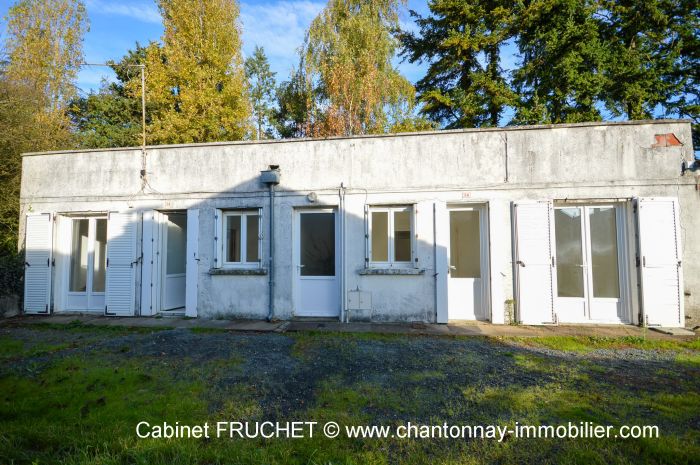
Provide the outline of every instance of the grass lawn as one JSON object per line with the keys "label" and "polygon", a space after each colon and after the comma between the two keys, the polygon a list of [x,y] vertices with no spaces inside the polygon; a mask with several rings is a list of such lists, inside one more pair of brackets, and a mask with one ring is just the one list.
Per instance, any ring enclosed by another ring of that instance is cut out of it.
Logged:
{"label": "grass lawn", "polygon": [[[252,334],[189,330],[135,330],[107,327],[33,325],[0,329],[0,463],[73,464],[377,464],[578,463],[583,464],[700,463],[700,343],[627,338],[552,337],[536,339],[423,337],[328,333]],[[266,421],[334,421],[342,425],[403,425],[410,422],[428,425],[465,425],[562,424],[588,421],[604,425],[657,425],[661,437],[642,439],[525,439],[507,435],[504,441],[485,439],[349,439],[343,434],[334,439],[324,437],[319,426],[312,439],[138,439],[134,428],[138,422],[196,425],[221,421]]]}

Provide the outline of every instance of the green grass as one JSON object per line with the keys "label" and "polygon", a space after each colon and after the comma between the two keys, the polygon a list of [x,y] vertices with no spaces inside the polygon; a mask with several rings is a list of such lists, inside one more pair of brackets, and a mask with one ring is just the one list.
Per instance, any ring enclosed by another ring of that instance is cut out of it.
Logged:
{"label": "green grass", "polygon": [[[698,358],[700,349],[695,342],[655,341],[629,338],[550,338],[513,340],[507,353],[483,340],[434,338],[434,352],[414,350],[411,337],[326,333],[300,333],[270,336],[291,340],[287,361],[308,372],[313,382],[305,396],[294,401],[292,411],[282,412],[270,407],[269,402],[288,395],[284,387],[288,379],[280,377],[272,390],[262,381],[271,365],[261,364],[246,368],[247,354],[268,349],[230,333],[215,343],[244,348],[226,357],[214,350],[204,360],[187,356],[134,355],[133,344],[152,344],[148,335],[136,330],[134,342],[77,354],[63,352],[71,343],[43,343],[42,333],[53,341],[72,336],[109,340],[132,332],[76,325],[72,327],[38,328],[30,344],[9,335],[0,338],[0,355],[6,364],[0,374],[0,464],[253,464],[332,465],[408,463],[415,464],[544,463],[588,464],[695,463],[700,455]],[[281,420],[335,421],[342,425],[385,424],[394,426],[411,421],[426,424],[558,424],[583,421],[620,426],[624,424],[658,424],[661,438],[638,440],[602,439],[519,439],[512,436],[502,443],[484,440],[365,439],[324,438],[319,429],[312,439],[138,439],[134,428],[139,421],[193,425],[223,421],[260,421]],[[596,360],[585,358],[585,352],[598,348],[628,348],[678,351],[676,361],[622,374]],[[376,370],[348,372],[353,363],[375,351],[387,357],[401,357],[397,364],[381,364]],[[584,353],[577,362],[525,352],[520,345],[535,345]],[[337,357],[329,369],[317,367],[319,355]],[[191,332],[207,339],[208,330]]]}
{"label": "green grass", "polygon": [[665,350],[680,351],[687,350],[700,351],[700,337],[687,340],[654,339],[635,336],[611,337],[587,336],[548,336],[546,337],[502,337],[497,339],[526,346],[541,347],[564,351],[584,353],[599,349],[626,349],[630,348],[648,350]]}

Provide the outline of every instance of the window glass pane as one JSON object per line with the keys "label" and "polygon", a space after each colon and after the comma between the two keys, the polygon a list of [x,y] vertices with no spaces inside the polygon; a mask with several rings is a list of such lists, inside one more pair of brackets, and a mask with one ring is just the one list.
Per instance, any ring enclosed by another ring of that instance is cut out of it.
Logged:
{"label": "window glass pane", "polygon": [[555,235],[556,239],[557,291],[559,297],[584,297],[584,272],[582,254],[581,215],[581,209],[577,207],[555,209]]}
{"label": "window glass pane", "polygon": [[246,229],[246,262],[258,262],[260,258],[258,249],[259,245],[259,216],[256,214],[252,215],[247,215],[246,220],[247,220]]}
{"label": "window glass pane", "polygon": [[371,225],[371,261],[376,262],[388,262],[388,212],[372,212]]}
{"label": "window glass pane", "polygon": [[589,214],[591,245],[592,273],[593,277],[593,296],[605,298],[619,298],[618,250],[617,241],[617,231],[615,211],[614,207],[589,208]]}
{"label": "window glass pane", "polygon": [[410,215],[410,211],[394,211],[394,260],[397,262],[410,262],[411,258],[411,246]]}
{"label": "window glass pane", "polygon": [[334,213],[300,213],[300,254],[301,276],[335,276],[335,234]]}
{"label": "window glass pane", "polygon": [[226,240],[225,261],[230,262],[241,262],[241,216],[235,214],[235,216],[226,216]]}
{"label": "window glass pane", "polygon": [[73,292],[85,292],[87,283],[88,249],[89,219],[73,219],[72,242],[70,266],[69,291]]}
{"label": "window glass pane", "polygon": [[168,220],[167,227],[167,244],[166,275],[180,274],[184,274],[186,267],[186,226],[187,218],[185,213],[172,213],[167,215]]}
{"label": "window glass pane", "polygon": [[94,292],[104,292],[105,288],[106,253],[107,231],[107,219],[96,219],[96,228],[94,249],[93,280],[92,288]]}
{"label": "window glass pane", "polygon": [[478,211],[472,211],[456,210],[450,212],[450,255],[451,277],[456,278],[481,278],[480,227],[480,219]]}

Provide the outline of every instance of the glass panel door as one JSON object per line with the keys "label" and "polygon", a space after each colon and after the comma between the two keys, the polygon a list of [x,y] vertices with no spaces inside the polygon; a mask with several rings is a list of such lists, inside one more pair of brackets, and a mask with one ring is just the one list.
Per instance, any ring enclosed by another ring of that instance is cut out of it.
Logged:
{"label": "glass panel door", "polygon": [[479,210],[452,210],[450,213],[450,276],[454,278],[481,278],[480,229]]}
{"label": "glass panel door", "polygon": [[618,211],[620,207],[614,205],[561,206],[555,209],[556,266],[557,272],[557,313],[561,322],[619,322],[625,319],[620,314],[622,308],[620,280],[620,249],[618,245]]}
{"label": "glass panel door", "polygon": [[294,249],[294,264],[296,269],[294,290],[295,296],[295,306],[294,315],[299,316],[328,317],[336,317],[340,315],[340,286],[339,274],[336,270],[336,214],[334,210],[327,210],[307,210],[295,212],[294,231],[295,240]]}
{"label": "glass panel door", "polygon": [[106,277],[107,218],[93,218],[76,218],[72,220],[71,229],[71,249],[68,266],[68,279],[66,303],[66,310],[99,310],[103,308]]}
{"label": "glass panel door", "polygon": [[555,226],[556,248],[558,297],[584,297],[584,273],[581,207],[555,209]]}
{"label": "glass panel door", "polygon": [[305,276],[335,276],[335,224],[334,213],[300,213],[300,275]]}
{"label": "glass panel door", "polygon": [[69,292],[86,292],[88,276],[87,271],[88,269],[89,219],[73,219],[72,236],[72,241],[70,267]]}
{"label": "glass panel door", "polygon": [[617,232],[616,216],[614,207],[588,207],[590,231],[590,239],[591,267],[593,286],[593,297],[608,298],[620,298],[618,255]]}

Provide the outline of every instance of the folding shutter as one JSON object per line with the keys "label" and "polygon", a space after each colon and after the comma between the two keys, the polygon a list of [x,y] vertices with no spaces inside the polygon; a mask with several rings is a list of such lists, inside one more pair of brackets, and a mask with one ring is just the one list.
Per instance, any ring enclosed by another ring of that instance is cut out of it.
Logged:
{"label": "folding shutter", "polygon": [[110,212],[108,220],[107,245],[107,274],[105,314],[111,316],[133,316],[135,309],[136,274],[138,259],[138,216],[135,212],[121,213]]}
{"label": "folding shutter", "polygon": [[197,308],[199,264],[199,209],[188,209],[187,214],[186,249],[187,258],[186,259],[186,317],[197,317]]}
{"label": "folding shutter", "polygon": [[637,203],[640,252],[642,309],[644,316],[644,324],[652,326],[683,327],[684,323],[680,228],[678,202],[673,198],[640,198]]}
{"label": "folding shutter", "polygon": [[519,321],[524,324],[550,324],[554,322],[554,302],[553,293],[556,288],[556,275],[554,271],[553,232],[553,207],[551,202],[545,201],[537,202],[519,202],[514,205],[514,229],[516,260],[517,305]]}
{"label": "folding shutter", "polygon": [[142,257],[143,257],[141,270],[142,274],[141,305],[140,316],[150,316],[155,314],[153,295],[155,288],[154,276],[157,268],[155,259],[157,251],[156,246],[157,242],[158,228],[157,220],[156,216],[157,212],[153,210],[144,212],[143,217],[142,234],[143,238],[142,243]]}
{"label": "folding shutter", "polygon": [[53,223],[51,213],[43,214],[27,215],[25,233],[25,266],[24,289],[24,313],[31,314],[48,314],[50,305],[52,269],[51,265],[52,255]]}
{"label": "folding shutter", "polygon": [[213,268],[220,268],[223,263],[223,245],[224,237],[223,239],[222,214],[222,210],[214,210],[214,228],[215,226],[214,235],[214,250],[213,259],[214,261]]}
{"label": "folding shutter", "polygon": [[371,243],[369,233],[370,235],[370,227],[369,223],[370,221],[369,210],[369,206],[365,204],[364,207],[364,218],[365,240],[365,250],[364,267],[367,268],[369,267],[369,264],[371,252]]}
{"label": "folding shutter", "polygon": [[436,323],[448,323],[448,272],[449,264],[448,260],[449,240],[449,215],[445,202],[438,201],[433,204],[434,211],[435,269],[435,285],[437,286],[436,299]]}

